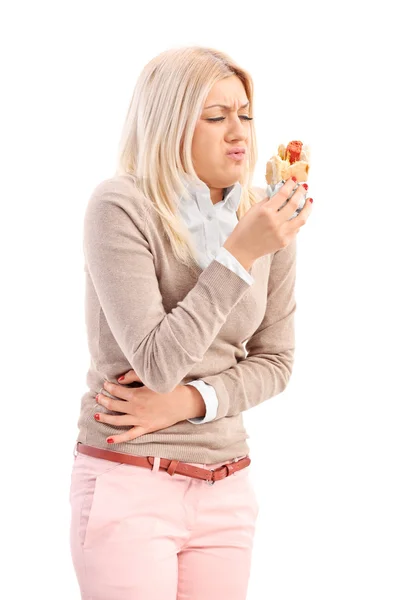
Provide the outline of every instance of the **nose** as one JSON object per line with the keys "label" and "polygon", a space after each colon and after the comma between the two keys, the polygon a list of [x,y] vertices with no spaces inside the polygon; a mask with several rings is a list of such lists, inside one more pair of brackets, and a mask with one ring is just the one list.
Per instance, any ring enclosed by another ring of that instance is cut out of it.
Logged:
{"label": "nose", "polygon": [[236,140],[242,141],[247,139],[248,133],[247,124],[239,118],[239,115],[234,118],[230,119],[227,129],[227,136],[229,139],[229,141]]}

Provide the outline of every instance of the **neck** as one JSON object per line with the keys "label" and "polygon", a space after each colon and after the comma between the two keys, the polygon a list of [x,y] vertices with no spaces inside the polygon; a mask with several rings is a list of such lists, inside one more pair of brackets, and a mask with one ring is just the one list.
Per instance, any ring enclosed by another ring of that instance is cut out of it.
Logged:
{"label": "neck", "polygon": [[215,204],[223,199],[224,193],[225,188],[210,188],[210,197],[213,204]]}

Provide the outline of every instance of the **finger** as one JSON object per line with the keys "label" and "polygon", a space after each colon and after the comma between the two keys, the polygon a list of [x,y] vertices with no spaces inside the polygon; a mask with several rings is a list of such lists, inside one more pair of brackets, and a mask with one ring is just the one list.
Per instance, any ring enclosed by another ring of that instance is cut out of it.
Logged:
{"label": "finger", "polygon": [[119,426],[135,425],[133,416],[128,414],[122,415],[113,415],[105,413],[99,412],[100,413],[95,413],[99,416],[96,420],[100,422],[112,425]]}
{"label": "finger", "polygon": [[135,381],[141,381],[136,372],[132,369],[127,372],[128,373],[123,374],[118,378],[118,382],[122,384],[127,384],[131,383]]}
{"label": "finger", "polygon": [[131,397],[132,391],[128,388],[121,384],[117,384],[107,381],[105,381],[102,388],[112,395],[118,398],[121,398],[128,401]]}
{"label": "finger", "polygon": [[[305,200],[308,192],[302,185],[299,185],[291,198],[287,200],[285,204],[279,211],[279,215],[282,221],[287,221],[299,207],[303,200]],[[305,206],[305,202],[303,206]]]}
{"label": "finger", "polygon": [[300,211],[298,215],[292,219],[294,220],[298,219],[298,222],[304,221],[308,221],[307,220],[311,213],[312,212],[313,204],[310,200],[313,200],[309,198],[307,198],[305,203],[303,207]]}
{"label": "finger", "polygon": [[267,197],[260,203],[268,203],[268,206],[277,211],[282,205],[289,197],[297,185],[297,182],[296,182],[290,178],[285,183],[271,198]]}
{"label": "finger", "polygon": [[310,198],[307,198],[303,208],[301,210],[298,215],[292,219],[288,220],[284,225],[286,229],[286,233],[291,234],[291,233],[299,231],[302,226],[306,223],[310,214],[312,210],[312,202],[310,202]]}
{"label": "finger", "polygon": [[112,411],[121,412],[126,414],[129,407],[130,406],[127,401],[122,401],[113,399],[100,393],[96,399],[98,403],[103,406]]}
{"label": "finger", "polygon": [[139,437],[147,433],[150,433],[150,431],[142,427],[135,427],[121,434],[114,435],[106,440],[112,439],[113,441],[111,445],[120,443],[130,441]]}

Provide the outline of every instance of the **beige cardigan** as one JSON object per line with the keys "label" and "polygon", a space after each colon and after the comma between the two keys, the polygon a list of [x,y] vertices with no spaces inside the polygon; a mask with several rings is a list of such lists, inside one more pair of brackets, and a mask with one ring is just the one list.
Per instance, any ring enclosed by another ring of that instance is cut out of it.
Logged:
{"label": "beige cardigan", "polygon": [[[189,462],[214,463],[249,454],[248,437],[241,413],[280,393],[286,388],[292,371],[295,342],[294,335],[296,256],[296,238],[285,248],[256,260],[250,271],[255,283],[250,284],[215,259],[204,270],[199,266],[195,274],[175,259],[163,230],[163,225],[150,200],[142,195],[129,175],[121,175],[102,181],[91,194],[84,217],[84,248],[86,283],[85,312],[89,350],[91,358],[86,380],[88,389],[81,398],[77,441],[90,445],[143,456],[150,455]],[[116,427],[96,421],[92,416],[100,409],[95,398],[106,380],[117,382],[117,376],[133,368],[145,386],[159,393],[169,393],[177,386],[199,378],[215,388],[218,399],[218,411],[215,420],[199,425],[185,420],[165,429],[148,434],[110,448],[105,439],[132,426]]]}

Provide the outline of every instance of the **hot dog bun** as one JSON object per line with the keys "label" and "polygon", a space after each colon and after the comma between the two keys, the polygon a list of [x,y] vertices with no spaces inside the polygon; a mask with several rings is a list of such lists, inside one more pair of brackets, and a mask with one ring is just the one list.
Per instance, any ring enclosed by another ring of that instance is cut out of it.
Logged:
{"label": "hot dog bun", "polygon": [[310,150],[309,146],[304,146],[301,141],[295,140],[290,142],[287,146],[279,145],[277,154],[272,156],[266,165],[266,172],[265,176],[266,180],[269,185],[276,185],[279,181],[288,179],[295,176],[299,182],[307,182],[310,165]]}

